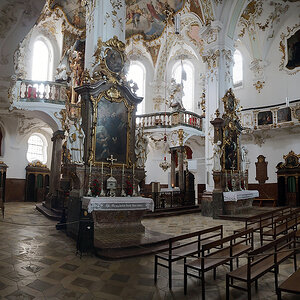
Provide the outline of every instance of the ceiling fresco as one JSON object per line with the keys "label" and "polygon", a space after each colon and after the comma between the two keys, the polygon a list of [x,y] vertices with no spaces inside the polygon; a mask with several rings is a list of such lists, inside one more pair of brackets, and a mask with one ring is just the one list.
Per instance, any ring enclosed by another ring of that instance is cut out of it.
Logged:
{"label": "ceiling fresco", "polygon": [[51,10],[55,10],[57,8],[61,9],[64,13],[69,23],[76,27],[81,29],[85,27],[85,7],[81,5],[81,0],[49,0],[49,6]]}
{"label": "ceiling fresco", "polygon": [[145,40],[151,40],[157,38],[162,34],[164,27],[164,21],[166,18],[166,7],[170,6],[169,7],[176,12],[182,9],[184,4],[185,0],[161,0],[163,1],[155,0],[126,0],[126,19],[127,17],[126,26],[126,38],[136,34],[142,34]]}

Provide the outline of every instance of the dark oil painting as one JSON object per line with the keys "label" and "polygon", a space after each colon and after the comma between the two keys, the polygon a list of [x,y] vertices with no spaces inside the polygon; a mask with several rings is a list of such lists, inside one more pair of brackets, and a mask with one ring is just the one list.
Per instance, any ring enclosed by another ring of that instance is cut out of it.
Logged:
{"label": "dark oil painting", "polygon": [[259,112],[258,115],[258,125],[268,125],[273,123],[273,119],[272,112],[270,111],[265,111],[263,112]]}
{"label": "dark oil painting", "polygon": [[95,162],[107,162],[107,158],[113,155],[113,157],[117,159],[116,163],[126,163],[127,151],[127,138],[128,116],[128,110],[123,102],[119,103],[115,102],[111,102],[104,97],[102,97],[98,104],[98,110],[96,130],[95,157]]}
{"label": "dark oil painting", "polygon": [[287,122],[291,121],[291,109],[288,107],[284,107],[286,108],[279,109],[277,113],[277,121],[278,123]]}
{"label": "dark oil painting", "polygon": [[291,70],[295,68],[300,66],[300,30],[299,30],[287,40],[288,58],[288,62],[286,66],[286,68],[290,69]]}

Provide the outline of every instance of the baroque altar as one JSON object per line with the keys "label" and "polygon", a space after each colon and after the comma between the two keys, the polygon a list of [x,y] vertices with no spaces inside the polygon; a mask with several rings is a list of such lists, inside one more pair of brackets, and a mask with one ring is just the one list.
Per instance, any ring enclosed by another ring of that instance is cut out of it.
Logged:
{"label": "baroque altar", "polygon": [[211,200],[204,200],[202,204],[202,214],[215,217],[224,214],[236,214],[245,212],[252,207],[252,203],[254,198],[259,196],[257,191],[248,191],[248,167],[247,150],[245,146],[241,146],[240,135],[244,128],[241,125],[238,113],[240,110],[239,102],[236,98],[231,88],[225,94],[222,99],[224,106],[224,112],[221,118],[218,109],[216,112],[216,118],[210,122],[214,126],[213,157],[213,170],[214,190]]}

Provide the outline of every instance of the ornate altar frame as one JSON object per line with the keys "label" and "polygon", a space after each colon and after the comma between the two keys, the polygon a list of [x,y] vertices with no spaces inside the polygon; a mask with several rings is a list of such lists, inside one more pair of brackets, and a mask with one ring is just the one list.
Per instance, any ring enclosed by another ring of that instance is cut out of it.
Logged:
{"label": "ornate altar frame", "polygon": [[[241,128],[239,128],[239,119],[237,115],[237,111],[239,110],[239,102],[236,98],[231,88],[226,92],[226,93],[222,100],[224,104],[224,108],[225,112],[222,117],[224,121],[223,135],[222,152],[223,153],[222,158],[222,171],[228,170],[230,169],[226,169],[226,146],[231,145],[235,133],[236,139],[236,150],[235,148],[237,165],[236,164],[235,170],[240,170],[240,134]],[[227,132],[229,133],[227,137]]]}
{"label": "ornate altar frame", "polygon": [[[90,155],[90,161],[92,161],[93,165],[99,166],[102,163],[107,165],[110,163],[106,161],[96,161],[96,141],[98,114],[98,105],[100,101],[104,98],[110,102],[119,103],[123,102],[127,110],[127,130],[126,137],[127,135],[126,154],[126,162],[125,164],[127,168],[131,167],[132,163],[129,158],[130,144],[130,134],[132,119],[132,114],[134,110],[134,106],[129,104],[127,100],[123,97],[118,89],[114,85],[110,89],[101,93],[96,97],[91,96],[91,99],[93,107],[92,135],[92,152]],[[115,165],[117,166],[121,166],[124,164],[116,162]]]}

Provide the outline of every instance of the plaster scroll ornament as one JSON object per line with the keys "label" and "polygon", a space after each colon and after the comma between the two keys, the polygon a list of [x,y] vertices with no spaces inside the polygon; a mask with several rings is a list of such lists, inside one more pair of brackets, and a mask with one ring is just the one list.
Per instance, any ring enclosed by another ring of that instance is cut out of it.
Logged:
{"label": "plaster scroll ornament", "polygon": [[26,53],[24,45],[21,44],[23,43],[20,43],[17,50],[15,51],[13,61],[14,61],[14,65],[15,73],[18,79],[19,78],[23,79],[26,77],[26,73],[25,69],[26,69],[25,61],[26,57]]}
{"label": "plaster scroll ornament", "polygon": [[65,64],[60,64],[57,68],[56,70],[55,81],[67,81],[68,77],[67,73],[66,66]]}
{"label": "plaster scroll ornament", "polygon": [[246,147],[244,146],[242,146],[241,151],[241,171],[244,172],[248,169],[248,163],[249,165],[248,156],[248,151]]}
{"label": "plaster scroll ornament", "polygon": [[171,80],[171,86],[169,90],[170,98],[170,107],[174,110],[172,111],[184,110],[182,99],[184,95],[183,88],[183,84],[181,83],[176,83],[176,81],[173,77]]}
{"label": "plaster scroll ornament", "polygon": [[71,155],[71,162],[77,164],[83,164],[84,142],[85,136],[84,132],[81,127],[82,122],[82,118],[77,122],[75,122],[71,125],[69,133],[68,142],[68,150],[70,151]]}
{"label": "plaster scroll ornament", "polygon": [[147,156],[149,152],[148,146],[149,142],[148,137],[145,136],[142,127],[139,127],[137,131],[136,141],[135,145],[136,165],[139,168],[144,168],[147,158]]}
{"label": "plaster scroll ornament", "polygon": [[221,145],[221,141],[217,141],[217,143],[214,143],[213,148],[213,171],[221,172],[221,162],[222,150],[220,146]]}

